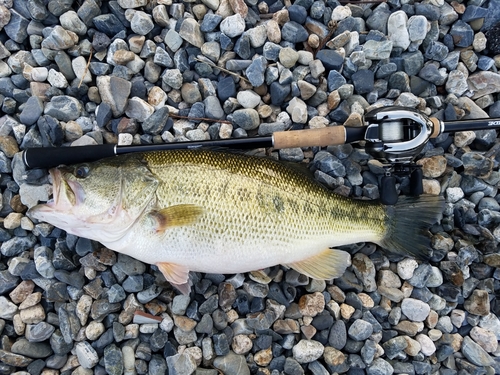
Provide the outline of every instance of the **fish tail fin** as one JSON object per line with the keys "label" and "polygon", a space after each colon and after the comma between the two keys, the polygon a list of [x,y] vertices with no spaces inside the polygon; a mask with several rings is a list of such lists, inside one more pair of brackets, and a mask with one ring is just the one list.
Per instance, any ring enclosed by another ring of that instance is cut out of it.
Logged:
{"label": "fish tail fin", "polygon": [[387,206],[387,228],[385,236],[379,245],[390,252],[396,254],[405,255],[409,255],[419,259],[427,259],[432,256],[433,251],[431,249],[429,236],[427,235],[429,227],[440,219],[444,208],[444,199],[440,196],[425,195],[418,197],[400,197],[398,203],[393,206]]}

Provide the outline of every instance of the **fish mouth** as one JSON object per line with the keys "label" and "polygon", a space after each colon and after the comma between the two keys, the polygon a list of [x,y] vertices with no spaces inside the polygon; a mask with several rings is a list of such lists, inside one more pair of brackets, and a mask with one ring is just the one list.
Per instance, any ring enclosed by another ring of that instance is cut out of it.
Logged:
{"label": "fish mouth", "polygon": [[61,169],[63,168],[52,168],[49,172],[52,182],[53,189],[52,198],[45,203],[40,204],[30,209],[30,214],[36,218],[42,218],[43,214],[51,213],[55,211],[62,212],[69,212],[76,206],[82,204],[85,199],[85,194],[81,185],[76,181],[65,178],[66,172]]}

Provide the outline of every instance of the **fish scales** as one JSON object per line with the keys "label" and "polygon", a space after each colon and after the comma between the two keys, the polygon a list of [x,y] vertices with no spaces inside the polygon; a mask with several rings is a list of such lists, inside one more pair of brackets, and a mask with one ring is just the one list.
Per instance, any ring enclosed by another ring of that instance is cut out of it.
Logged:
{"label": "fish scales", "polygon": [[340,276],[350,264],[349,254],[330,248],[353,243],[371,241],[396,252],[419,256],[429,251],[424,233],[430,224],[436,220],[442,208],[442,199],[438,197],[402,200],[397,206],[389,207],[369,201],[351,199],[337,195],[297,169],[271,159],[211,150],[173,150],[120,156],[92,163],[53,169],[54,201],[31,208],[30,215],[36,219],[43,220],[74,234],[99,241],[109,248],[157,266],[167,280],[184,293],[189,293],[189,271],[217,273],[240,273],[283,264],[314,278],[327,279]]}
{"label": "fish scales", "polygon": [[233,241],[241,245],[248,241],[255,242],[257,238],[263,241],[262,246],[269,248],[269,244],[283,245],[283,252],[297,251],[288,247],[296,241],[313,241],[327,236],[330,246],[352,243],[352,238],[357,238],[361,241],[383,237],[386,214],[383,206],[364,201],[353,201],[332,193],[321,185],[298,172],[272,160],[227,153],[190,151],[175,151],[170,153],[153,153],[144,155],[150,169],[161,181],[157,194],[159,207],[166,207],[178,204],[190,203],[204,207],[205,213],[199,220],[199,225],[193,227],[193,231],[198,231],[201,241],[218,233],[226,243]]}

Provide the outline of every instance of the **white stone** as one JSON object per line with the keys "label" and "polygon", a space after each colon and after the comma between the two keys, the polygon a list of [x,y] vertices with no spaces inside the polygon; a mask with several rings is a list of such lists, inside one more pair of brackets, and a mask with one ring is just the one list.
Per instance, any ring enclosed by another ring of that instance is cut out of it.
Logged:
{"label": "white stone", "polygon": [[134,375],[136,374],[135,367],[135,355],[134,350],[131,346],[125,345],[122,348],[122,353],[124,365],[124,375]]}
{"label": "white stone", "polygon": [[4,296],[0,296],[0,318],[3,319],[12,320],[14,316],[18,310],[17,306],[5,297]]}
{"label": "white stone", "polygon": [[20,192],[21,202],[29,208],[33,207],[35,205],[39,203],[37,202],[47,201],[52,193],[52,186],[48,184],[41,185],[37,186],[28,184],[22,184],[20,187]]}
{"label": "white stone", "polygon": [[447,81],[445,85],[446,92],[460,96],[466,92],[469,88],[466,76],[460,70],[454,70],[449,73]]}
{"label": "white stone", "polygon": [[120,133],[118,136],[118,145],[123,146],[127,145],[131,145],[133,141],[133,135],[129,133]]}
{"label": "white stone", "polygon": [[[92,82],[92,77],[90,72],[87,68],[87,62],[84,56],[78,56],[72,60],[72,67],[75,74],[78,80],[82,80],[83,83],[87,83]],[[83,81],[82,79],[83,76]]]}
{"label": "white stone", "polygon": [[79,17],[75,11],[71,10],[61,15],[59,19],[61,25],[64,29],[69,30],[79,35],[85,35],[87,31],[87,27],[83,21]]}
{"label": "white stone", "polygon": [[321,357],[324,351],[324,346],[320,342],[313,340],[303,340],[305,339],[299,341],[292,349],[293,357],[297,362],[302,363],[309,363],[314,361]]}
{"label": "white stone", "polygon": [[63,89],[67,87],[68,87],[68,82],[64,75],[54,69],[50,69],[48,73],[47,81],[53,86],[57,88]]}
{"label": "white stone", "polygon": [[12,71],[8,64],[2,60],[0,60],[0,78],[4,77],[9,76],[11,75]]}
{"label": "white stone", "polygon": [[43,82],[47,79],[48,75],[48,71],[46,67],[34,67],[32,70],[31,74],[32,80],[38,82]]}
{"label": "white stone", "polygon": [[254,48],[258,48],[263,46],[267,39],[267,29],[265,25],[259,25],[248,30],[247,33],[249,37],[251,46]]}
{"label": "white stone", "polygon": [[237,14],[228,17],[223,20],[220,25],[220,29],[227,37],[233,38],[242,34],[245,30],[245,22],[241,15],[237,13]]}
{"label": "white stone", "polygon": [[302,65],[308,66],[314,59],[314,55],[311,52],[307,51],[302,50],[298,51],[299,56],[297,62]]}
{"label": "white stone", "polygon": [[304,124],[307,123],[308,116],[307,111],[307,105],[300,99],[296,97],[294,97],[289,103],[289,104],[286,110],[291,116],[293,122],[300,123]]}
{"label": "white stone", "polygon": [[498,347],[498,342],[494,333],[487,330],[483,328],[475,326],[477,327],[473,327],[470,333],[471,338],[486,351],[490,353],[494,353]]}
{"label": "white stone", "polygon": [[136,119],[140,122],[144,121],[154,113],[154,107],[142,99],[138,97],[134,97],[129,99],[125,114],[130,118]]}
{"label": "white stone", "polygon": [[90,369],[97,365],[99,361],[99,357],[94,349],[88,342],[84,341],[76,344],[75,351],[79,362],[82,367],[86,369]]}
{"label": "white stone", "polygon": [[423,41],[425,38],[430,28],[430,24],[426,18],[422,15],[415,15],[410,17],[408,21],[408,32],[410,41],[414,42]]}
{"label": "white stone", "polygon": [[350,7],[346,6],[337,6],[332,10],[331,20],[337,22],[347,18],[351,16],[352,14]]}
{"label": "white stone", "polygon": [[425,286],[428,287],[437,287],[443,284],[443,277],[442,273],[440,269],[434,266],[431,266],[432,271],[431,274],[428,279]]}
{"label": "white stone", "polygon": [[258,94],[251,90],[246,90],[238,92],[237,97],[238,102],[245,108],[254,108],[258,106],[261,100],[261,98]]}
{"label": "white stone", "polygon": [[435,353],[436,349],[436,347],[433,341],[427,336],[423,334],[419,334],[416,336],[416,340],[420,343],[421,347],[421,353],[427,356],[430,356]]}
{"label": "white stone", "polygon": [[405,258],[405,259],[397,263],[397,272],[400,278],[404,280],[408,280],[413,276],[414,272],[414,270],[418,267],[418,263],[415,259]]}
{"label": "white stone", "polygon": [[479,326],[488,330],[492,332],[496,335],[497,340],[500,340],[500,321],[497,316],[492,313],[490,313],[490,314],[480,319]]}
{"label": "white stone", "polygon": [[464,197],[464,193],[462,189],[459,187],[454,187],[452,188],[448,188],[446,189],[446,193],[447,201],[452,202],[450,203],[455,203],[457,202]]}
{"label": "white stone", "polygon": [[415,322],[421,322],[426,319],[430,312],[430,308],[428,304],[422,301],[416,299],[410,298],[405,298],[402,302],[401,307],[402,313],[406,316],[411,320]]}
{"label": "white stone", "polygon": [[233,131],[233,125],[228,123],[222,123],[220,128],[219,131],[219,137],[222,139],[230,139]]}
{"label": "white stone", "polygon": [[408,18],[405,12],[401,10],[402,11],[397,11],[391,14],[389,17],[387,25],[388,31],[388,35],[389,39],[393,41],[393,47],[399,47],[406,50],[410,44],[410,40],[407,26]]}

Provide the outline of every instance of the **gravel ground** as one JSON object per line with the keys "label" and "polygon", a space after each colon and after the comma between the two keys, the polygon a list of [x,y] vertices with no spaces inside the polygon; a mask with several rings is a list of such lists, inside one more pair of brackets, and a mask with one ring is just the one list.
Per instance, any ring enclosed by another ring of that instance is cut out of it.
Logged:
{"label": "gravel ground", "polygon": [[[447,201],[441,222],[431,228],[434,254],[428,263],[388,256],[372,243],[352,245],[353,263],[342,278],[318,282],[280,266],[244,275],[193,274],[194,292],[187,298],[171,288],[154,268],[43,223],[32,222],[26,215],[27,208],[50,197],[51,187],[45,170],[24,170],[20,151],[30,147],[155,143],[267,135],[280,130],[324,127],[338,124],[361,125],[363,115],[371,109],[394,104],[417,109],[444,120],[500,117],[500,0],[444,1],[389,0],[379,4],[341,3],[337,1],[209,0],[177,2],[170,0],[81,0],[0,0],[0,184],[2,191],[0,210],[0,374],[219,374],[447,374],[500,374],[500,302],[500,256],[497,249],[500,239],[499,146],[495,129],[444,135],[428,144],[417,162],[423,166],[425,193],[443,195]],[[312,162],[316,178],[340,194],[376,199],[383,169],[357,145],[266,152],[284,161]],[[407,194],[408,178],[400,178],[397,189]]]}

